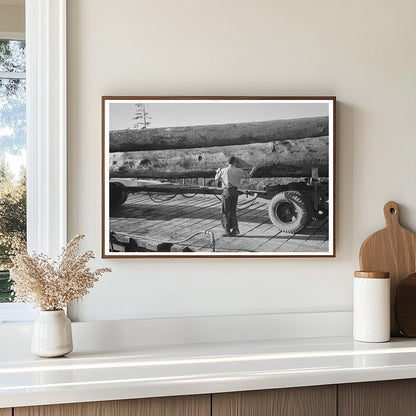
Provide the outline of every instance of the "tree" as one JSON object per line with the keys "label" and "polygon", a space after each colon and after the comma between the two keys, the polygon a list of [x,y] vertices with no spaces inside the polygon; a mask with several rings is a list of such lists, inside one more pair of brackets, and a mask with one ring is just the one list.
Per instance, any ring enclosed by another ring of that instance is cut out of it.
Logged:
{"label": "tree", "polygon": [[23,167],[21,175],[18,181],[14,181],[11,173],[6,162],[2,161],[0,164],[1,167],[0,172],[0,269],[7,269],[11,267],[11,256],[14,250],[26,242],[26,173]]}
{"label": "tree", "polygon": [[11,291],[8,270],[11,266],[11,256],[15,248],[26,243],[26,174],[23,168],[20,177],[16,182],[6,159],[10,155],[19,155],[26,146],[26,103],[25,58],[25,41],[0,40],[0,71],[7,76],[0,79],[0,154],[4,156],[0,161],[0,302],[10,302],[14,296]]}
{"label": "tree", "polygon": [[26,67],[25,64],[25,42],[17,40],[0,40],[0,72],[25,72]]}
{"label": "tree", "polygon": [[0,153],[19,154],[25,146],[26,142],[26,80],[23,78],[14,78],[16,74],[25,72],[25,45],[24,41],[18,41],[0,40],[0,71],[11,74],[9,78],[0,78]]}
{"label": "tree", "polygon": [[134,123],[132,127],[130,128],[135,129],[146,129],[148,125],[152,124],[151,123],[150,120],[151,118],[146,111],[145,106],[145,104],[137,103],[139,104],[135,104],[136,109],[135,114],[133,118]]}
{"label": "tree", "polygon": [[10,169],[10,167],[8,163],[5,158],[4,158],[0,160],[0,190],[3,185],[7,183],[11,183],[13,180],[13,175]]}

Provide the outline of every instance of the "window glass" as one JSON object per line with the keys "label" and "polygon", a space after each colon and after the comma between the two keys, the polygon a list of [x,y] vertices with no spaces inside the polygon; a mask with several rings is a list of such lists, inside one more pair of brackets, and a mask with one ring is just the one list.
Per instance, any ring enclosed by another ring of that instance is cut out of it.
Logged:
{"label": "window glass", "polygon": [[25,41],[21,40],[14,40],[0,39],[0,72],[6,72],[21,73],[26,71],[25,46]]}
{"label": "window glass", "polygon": [[0,40],[0,302],[8,302],[12,300],[8,270],[11,265],[10,256],[13,249],[26,243],[26,106],[25,53],[25,42],[13,40]]}

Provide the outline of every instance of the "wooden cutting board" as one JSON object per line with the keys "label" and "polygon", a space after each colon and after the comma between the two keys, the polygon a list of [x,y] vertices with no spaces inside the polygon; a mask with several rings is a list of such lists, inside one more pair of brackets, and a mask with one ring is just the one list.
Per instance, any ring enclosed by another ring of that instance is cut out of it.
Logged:
{"label": "wooden cutting board", "polygon": [[400,281],[396,290],[395,301],[395,306],[394,304],[396,322],[402,334],[408,337],[416,337],[416,273],[413,273]]}
{"label": "wooden cutting board", "polygon": [[385,203],[384,210],[384,214],[386,222],[386,228],[376,232],[368,237],[362,244],[359,257],[361,271],[378,271],[390,273],[391,287],[391,335],[396,336],[401,335],[394,318],[394,302],[397,286],[401,280],[416,270],[416,234],[402,227],[399,221],[399,208],[397,202],[392,201]]}

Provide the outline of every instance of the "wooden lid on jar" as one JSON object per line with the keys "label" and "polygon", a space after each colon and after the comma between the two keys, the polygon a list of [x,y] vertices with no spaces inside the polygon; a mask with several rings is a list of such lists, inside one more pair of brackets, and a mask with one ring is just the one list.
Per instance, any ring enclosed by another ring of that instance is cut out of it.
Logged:
{"label": "wooden lid on jar", "polygon": [[384,279],[389,278],[389,272],[371,271],[372,272],[362,271],[355,271],[354,273],[354,277],[359,278],[380,278]]}

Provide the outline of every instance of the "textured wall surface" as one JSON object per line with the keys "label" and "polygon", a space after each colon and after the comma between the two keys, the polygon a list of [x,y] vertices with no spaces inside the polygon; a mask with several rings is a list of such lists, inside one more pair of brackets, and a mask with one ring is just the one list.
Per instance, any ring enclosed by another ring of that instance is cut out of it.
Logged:
{"label": "textured wall surface", "polygon": [[[189,0],[139,2],[132,0],[69,0],[68,7],[69,234],[86,233],[84,248],[94,249],[98,257],[94,264],[113,267],[113,273],[104,277],[72,313],[75,319],[88,320],[204,315],[306,312],[352,310],[352,275],[358,264],[358,253],[361,242],[370,233],[384,226],[383,204],[392,198],[402,206],[402,224],[416,231],[416,146],[415,135],[416,93],[416,27],[414,23],[416,3],[410,0],[398,4],[385,0],[339,2],[331,0],[301,1]],[[101,95],[336,95],[338,99],[337,185],[336,198],[337,258],[331,259],[153,259],[100,260],[101,223],[100,218],[100,170],[101,160],[100,99]]]}

